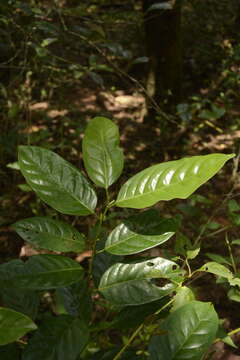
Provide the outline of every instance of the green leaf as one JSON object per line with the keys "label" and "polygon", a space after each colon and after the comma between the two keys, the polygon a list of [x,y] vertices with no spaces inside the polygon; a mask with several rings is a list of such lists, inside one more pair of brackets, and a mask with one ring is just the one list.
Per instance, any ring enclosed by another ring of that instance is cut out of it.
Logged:
{"label": "green leaf", "polygon": [[25,315],[10,309],[1,307],[0,310],[0,345],[5,345],[9,343],[13,342],[17,340],[21,337],[23,336],[30,331],[37,329],[37,327],[33,321],[28,317]]}
{"label": "green leaf", "polygon": [[[116,329],[116,328],[121,329],[127,329],[136,327],[143,323],[144,319],[153,314],[158,310],[160,309],[169,302],[169,296],[168,298],[167,296],[162,299],[154,301],[149,303],[143,304],[136,306],[128,306],[123,308],[119,313],[115,315],[113,320],[111,324],[110,322],[110,327]],[[167,309],[166,311],[161,312],[162,317],[168,313]]]}
{"label": "green leaf", "polygon": [[165,219],[160,217],[157,211],[151,209],[129,218],[115,228],[108,237],[105,246],[105,251],[109,252],[116,255],[126,255],[138,253],[164,243],[174,235],[176,228],[176,222],[170,219]]}
{"label": "green leaf", "polygon": [[234,278],[228,278],[228,281],[231,286],[236,286],[240,287],[240,278],[236,277]]}
{"label": "green leaf", "polygon": [[232,288],[228,291],[227,295],[229,299],[233,301],[240,302],[240,291],[236,288]]}
{"label": "green leaf", "polygon": [[[219,324],[219,326],[218,331],[216,336],[219,340],[232,347],[236,349],[238,348],[234,343],[232,339],[226,332],[223,326],[221,325],[223,324]],[[221,323],[221,320],[220,321]]]}
{"label": "green leaf", "polygon": [[66,287],[57,289],[56,294],[57,298],[63,305],[69,315],[81,318],[87,323],[91,322],[92,308],[92,302],[90,293],[88,287],[87,281],[83,279],[80,282],[72,284]]}
{"label": "green leaf", "polygon": [[56,220],[46,217],[34,217],[32,218],[25,219],[17,222],[12,226],[19,235],[26,241],[38,247],[54,251],[65,252],[82,252],[85,247],[85,242],[84,235],[79,233],[75,228],[68,224],[64,222]]}
{"label": "green leaf", "polygon": [[65,214],[72,215],[86,215],[94,213],[94,210],[96,206],[97,198],[94,191],[80,171],[58,155],[51,151],[40,147],[32,146],[19,146],[19,164],[21,171],[30,187],[36,192],[40,199],[58,211]]}
{"label": "green leaf", "polygon": [[212,253],[206,253],[206,256],[215,262],[222,264],[230,265],[230,266],[232,265],[230,261],[230,259],[231,258],[227,257]]}
{"label": "green leaf", "polygon": [[228,160],[235,156],[232,154],[228,155],[222,154],[209,154],[211,155],[189,157],[178,160],[163,163],[152,166],[140,172],[128,180],[121,188],[116,201],[116,206],[122,207],[139,208],[139,209],[154,205],[156,203],[161,200],[169,200],[177,198],[185,199],[189,196],[198,188],[216,174]]}
{"label": "green leaf", "polygon": [[180,307],[194,300],[195,300],[195,296],[191,289],[185,286],[183,286],[178,289],[176,289],[177,292],[175,296],[174,295],[174,300],[173,305],[171,310],[172,312],[176,310]]}
{"label": "green leaf", "polygon": [[[182,280],[180,276],[181,272],[177,264],[171,261],[159,257],[153,259],[137,263],[130,264],[118,263],[110,267],[103,275],[100,282],[99,289],[106,299],[115,304],[122,305],[134,305],[147,303],[161,298],[171,293],[176,287],[178,282]],[[166,280],[162,286],[156,286],[150,279],[162,279]]]}
{"label": "green leaf", "polygon": [[[35,255],[29,258],[27,262],[15,265],[14,263],[0,265],[0,273],[1,277],[4,282],[11,282],[12,286],[19,288],[38,290],[46,290],[69,285],[80,280],[83,274],[83,269],[77,262],[67,257],[56,255],[49,255],[46,254],[42,255]],[[20,269],[16,273],[16,266]]]}
{"label": "green leaf", "polygon": [[227,279],[232,279],[233,277],[233,275],[231,271],[223,265],[216,262],[209,262],[205,264],[197,271],[203,271],[208,272]]}
{"label": "green leaf", "polygon": [[182,233],[178,233],[176,238],[175,247],[175,252],[178,254],[182,255],[188,259],[194,259],[198,254],[200,250],[200,249],[199,245],[193,245],[190,239],[183,234]]}
{"label": "green leaf", "polygon": [[240,239],[236,239],[232,241],[231,244],[232,245],[240,245]]}
{"label": "green leaf", "polygon": [[117,262],[122,261],[123,257],[110,254],[110,253],[103,252],[98,254],[94,257],[93,264],[93,277],[95,286],[98,287],[101,278],[105,271],[111,266]]}
{"label": "green leaf", "polygon": [[0,296],[2,303],[4,306],[24,314],[28,316],[32,319],[34,320],[36,318],[38,310],[39,302],[39,293],[35,291],[26,291],[22,289],[21,288],[21,292],[10,284],[8,283],[4,286],[2,283],[0,290]]}
{"label": "green leaf", "polygon": [[232,199],[230,201],[229,199],[227,206],[228,204],[228,210],[231,212],[236,212],[240,211],[240,206],[236,200]]}
{"label": "green leaf", "polygon": [[76,360],[77,356],[81,353],[87,342],[89,337],[88,329],[81,319],[80,319],[66,315],[62,315],[57,317],[47,317],[38,330],[30,340],[28,345],[24,351],[22,360]]}
{"label": "green leaf", "polygon": [[122,149],[119,146],[119,134],[118,127],[113,122],[106,118],[102,117],[96,117],[91,120],[86,129],[82,145],[84,165],[91,180],[97,185],[106,189],[116,181],[122,172],[124,162]]}
{"label": "green leaf", "polygon": [[161,330],[167,332],[161,336],[154,336],[150,344],[149,351],[151,356],[151,360],[178,360],[182,359],[195,360],[200,360],[208,349],[215,337],[217,332],[219,320],[212,304],[197,301],[193,301],[183,306],[182,306],[168,316],[168,317],[161,325]]}

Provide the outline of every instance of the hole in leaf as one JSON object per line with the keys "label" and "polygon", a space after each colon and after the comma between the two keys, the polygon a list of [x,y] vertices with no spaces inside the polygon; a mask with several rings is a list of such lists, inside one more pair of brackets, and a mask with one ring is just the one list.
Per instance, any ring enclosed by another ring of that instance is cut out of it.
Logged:
{"label": "hole in leaf", "polygon": [[151,281],[153,284],[158,286],[159,287],[164,287],[169,284],[170,284],[169,280],[164,278],[159,278],[157,279],[152,279]]}
{"label": "hole in leaf", "polygon": [[150,267],[154,266],[154,263],[152,262],[147,262],[147,266],[151,266]]}
{"label": "hole in leaf", "polygon": [[172,270],[176,270],[177,269],[177,265],[173,265],[172,268]]}

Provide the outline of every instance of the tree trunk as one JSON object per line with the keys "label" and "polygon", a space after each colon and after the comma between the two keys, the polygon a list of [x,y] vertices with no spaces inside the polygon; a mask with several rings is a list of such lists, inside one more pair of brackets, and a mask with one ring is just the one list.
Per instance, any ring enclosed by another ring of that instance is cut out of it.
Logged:
{"label": "tree trunk", "polygon": [[147,74],[147,91],[149,96],[153,98],[158,105],[162,107],[165,111],[169,111],[173,105],[179,103],[181,96],[181,79],[182,65],[181,42],[181,4],[182,0],[143,0],[143,6],[145,25],[147,55],[149,59]]}

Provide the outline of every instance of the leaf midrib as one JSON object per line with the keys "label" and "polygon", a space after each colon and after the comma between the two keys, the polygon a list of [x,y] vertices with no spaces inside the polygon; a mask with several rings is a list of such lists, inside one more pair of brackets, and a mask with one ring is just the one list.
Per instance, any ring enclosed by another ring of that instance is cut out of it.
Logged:
{"label": "leaf midrib", "polygon": [[[67,190],[60,184],[54,179],[52,174],[48,172],[47,174],[50,178],[52,183],[58,187],[59,187],[61,191],[66,192],[68,195],[69,196],[78,203],[80,203],[82,207],[89,211],[91,212],[89,213],[93,213],[93,210],[90,208],[89,208],[84,204],[76,197]],[[68,164],[66,162],[66,166],[70,168],[76,173],[77,171],[77,175],[81,177],[83,176],[79,171]],[[41,165],[36,162],[35,163],[31,157],[32,162],[38,167],[40,174],[46,175],[42,170],[40,166]],[[38,192],[41,192],[37,190],[36,192],[40,193]],[[22,171],[25,172],[25,170]],[[63,160],[65,161],[64,158]],[[91,188],[90,191],[91,193]],[[21,164],[21,161],[20,162]]]}

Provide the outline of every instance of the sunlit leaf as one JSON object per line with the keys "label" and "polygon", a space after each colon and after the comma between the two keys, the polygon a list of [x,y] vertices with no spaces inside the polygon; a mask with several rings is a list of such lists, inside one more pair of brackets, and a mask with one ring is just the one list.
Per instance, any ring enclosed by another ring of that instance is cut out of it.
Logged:
{"label": "sunlit leaf", "polygon": [[231,271],[223,265],[216,262],[209,262],[205,264],[199,269],[199,271],[203,271],[211,273],[221,277],[223,277],[227,279],[232,279],[233,277],[233,275]]}
{"label": "sunlit leaf", "polygon": [[174,300],[173,305],[171,310],[172,312],[176,310],[180,307],[194,300],[195,300],[195,296],[191,289],[185,286],[183,286],[178,289],[176,289],[176,295],[174,296]]}
{"label": "sunlit leaf", "polygon": [[32,146],[19,146],[19,164],[21,171],[29,185],[43,201],[61,213],[72,215],[87,215],[93,213],[96,205],[97,199],[94,191],[80,171],[58,155],[51,151],[40,147]]}
{"label": "sunlit leaf", "polygon": [[121,174],[123,167],[123,154],[122,149],[119,148],[119,134],[118,127],[113,122],[106,118],[102,117],[96,117],[90,121],[85,132],[83,143],[83,158],[85,167],[90,178],[95,184],[101,187],[107,188],[115,182]]}
{"label": "sunlit leaf", "polygon": [[151,209],[129,218],[115,228],[108,237],[105,246],[105,251],[118,255],[127,255],[137,253],[161,244],[165,242],[173,236],[177,227],[176,222],[170,219],[165,219],[160,217],[157,211]]}
{"label": "sunlit leaf", "polygon": [[122,207],[139,208],[143,208],[154,205],[156,203],[161,200],[170,200],[176,198],[184,199],[191,195],[194,191],[218,172],[226,162],[234,156],[234,154],[227,155],[223,154],[210,154],[212,155],[196,156],[154,165],[140,172],[128,180],[121,188],[116,201],[116,206]]}
{"label": "sunlit leaf", "polygon": [[[103,275],[100,282],[99,289],[106,299],[113,303],[120,305],[134,305],[147,303],[161,298],[171,293],[182,279],[181,276],[181,272],[177,264],[171,261],[159,257],[149,260],[132,264],[118,263],[110,267]],[[159,279],[160,286],[155,285],[151,279]],[[165,281],[161,287],[161,283],[160,279]]]}

